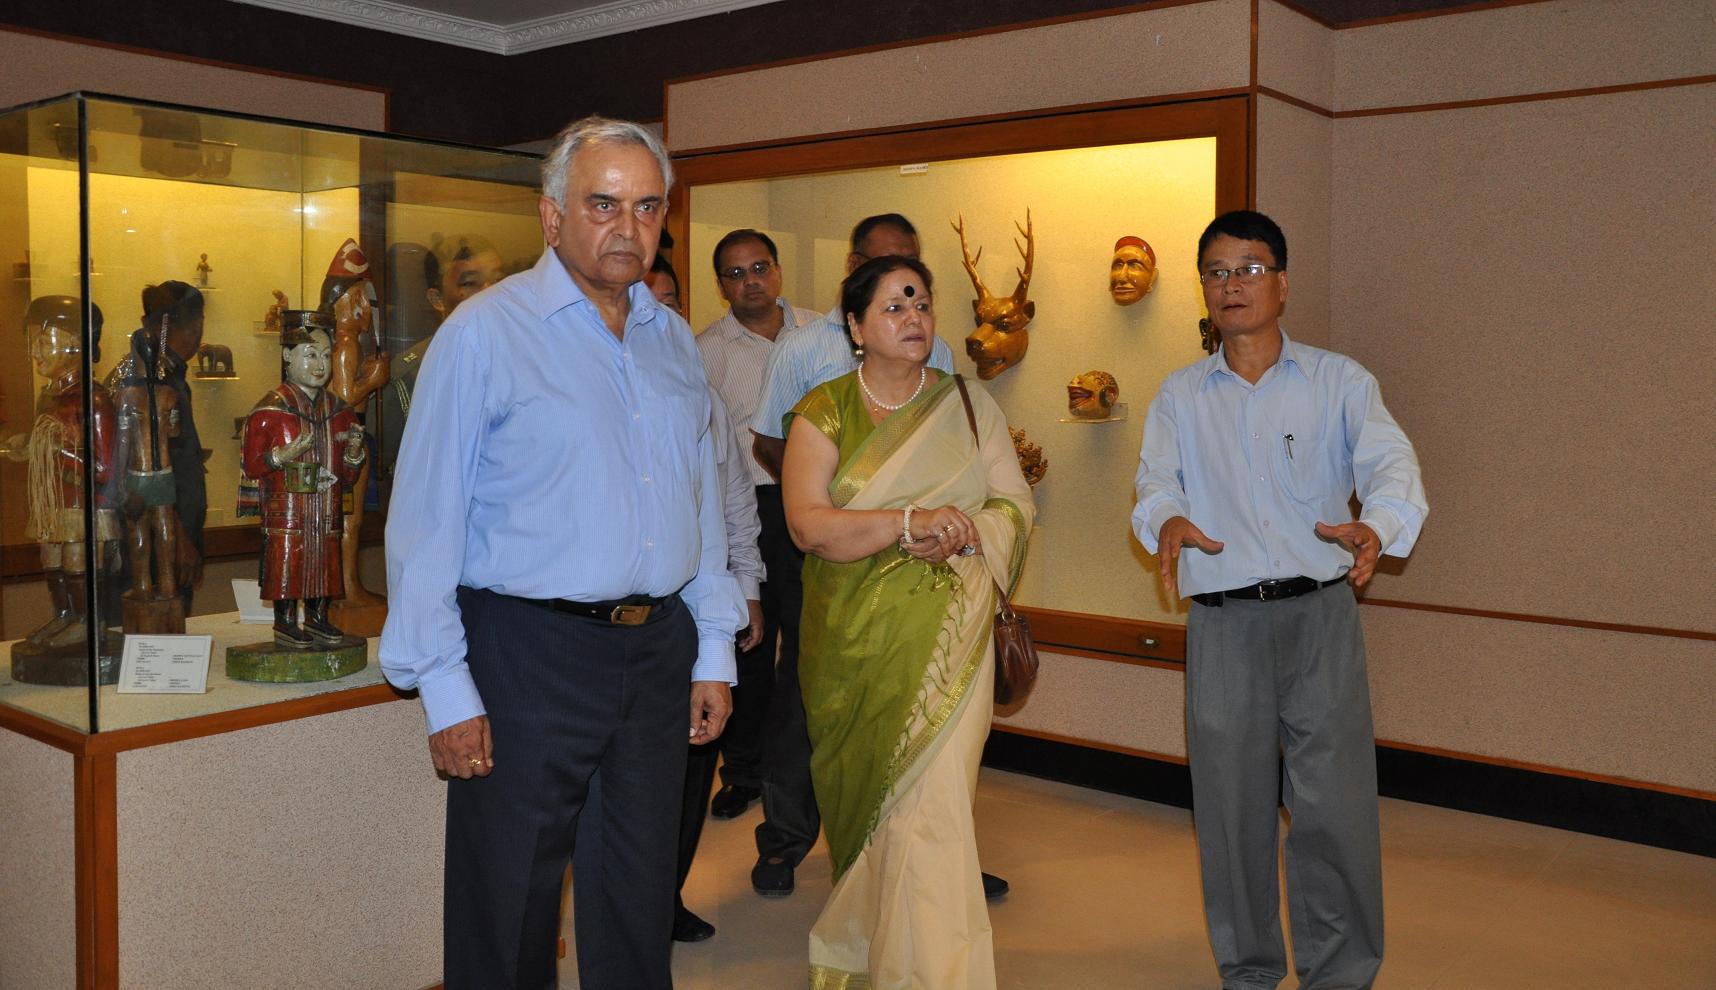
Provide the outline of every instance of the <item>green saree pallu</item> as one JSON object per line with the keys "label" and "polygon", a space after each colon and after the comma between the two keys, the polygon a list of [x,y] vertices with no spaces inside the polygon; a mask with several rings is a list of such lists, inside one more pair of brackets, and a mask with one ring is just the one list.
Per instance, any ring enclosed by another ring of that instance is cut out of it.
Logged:
{"label": "green saree pallu", "polygon": [[[835,507],[855,509],[955,506],[972,517],[981,535],[983,554],[930,565],[893,546],[862,560],[839,564],[811,556],[805,561],[800,671],[812,750],[812,774],[837,881],[851,867],[901,794],[908,793],[949,733],[945,731],[975,705],[987,721],[991,701],[987,671],[997,578],[1011,589],[1019,575],[1033,512],[1030,490],[1019,470],[1003,415],[986,393],[972,388],[983,448],[974,443],[954,379],[946,376],[880,424],[872,426],[853,375],[813,389],[789,416],[803,416],[836,443],[841,457],[829,490]],[[973,688],[984,672],[982,697]]]}

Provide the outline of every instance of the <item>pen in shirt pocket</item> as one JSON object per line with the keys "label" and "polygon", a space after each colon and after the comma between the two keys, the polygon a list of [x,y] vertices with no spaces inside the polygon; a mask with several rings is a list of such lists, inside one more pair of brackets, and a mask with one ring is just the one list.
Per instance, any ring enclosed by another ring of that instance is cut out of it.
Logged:
{"label": "pen in shirt pocket", "polygon": [[1293,449],[1292,445],[1294,440],[1294,434],[1288,433],[1283,435],[1284,446],[1286,455],[1289,460],[1293,460]]}

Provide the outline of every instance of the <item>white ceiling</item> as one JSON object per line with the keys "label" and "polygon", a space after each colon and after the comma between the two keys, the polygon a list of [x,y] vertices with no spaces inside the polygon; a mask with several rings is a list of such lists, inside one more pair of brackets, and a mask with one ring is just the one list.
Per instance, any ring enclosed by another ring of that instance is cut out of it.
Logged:
{"label": "white ceiling", "polygon": [[764,4],[775,0],[407,0],[232,0],[243,3],[501,54],[516,54]]}

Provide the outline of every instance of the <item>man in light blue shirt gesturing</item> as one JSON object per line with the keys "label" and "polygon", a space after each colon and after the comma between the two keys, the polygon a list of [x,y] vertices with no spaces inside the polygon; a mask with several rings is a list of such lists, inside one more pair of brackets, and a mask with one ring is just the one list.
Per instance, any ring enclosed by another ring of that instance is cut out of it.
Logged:
{"label": "man in light blue shirt gesturing", "polygon": [[[1217,217],[1200,237],[1198,267],[1210,320],[1222,335],[1217,353],[1168,377],[1149,409],[1137,478],[1134,532],[1159,561],[1165,587],[1191,598],[1187,635],[1187,736],[1206,917],[1224,988],[1275,988],[1286,976],[1286,955],[1277,911],[1277,793],[1292,819],[1285,854],[1296,970],[1303,990],[1370,987],[1382,960],[1383,928],[1380,848],[1373,733],[1363,641],[1353,591],[1371,579],[1379,552],[1404,557],[1417,539],[1427,508],[1414,449],[1383,405],[1375,379],[1354,360],[1288,339],[1279,322],[1288,291],[1286,240],[1276,223],[1257,212],[1237,211]],[[1364,511],[1355,522],[1347,505],[1356,492]]]}
{"label": "man in light blue shirt gesturing", "polygon": [[553,988],[563,870],[571,855],[581,985],[664,990],[672,985],[669,964],[676,834],[687,747],[718,737],[731,710],[734,634],[748,623],[744,599],[727,566],[728,548],[712,443],[709,391],[690,329],[640,282],[654,257],[672,176],[667,154],[650,132],[632,123],[588,117],[560,132],[544,165],[540,213],[547,249],[535,266],[465,301],[440,330],[425,357],[401,448],[386,544],[391,608],[380,647],[381,666],[395,686],[419,689],[426,710],[434,765],[449,778],[444,933],[446,988]]}

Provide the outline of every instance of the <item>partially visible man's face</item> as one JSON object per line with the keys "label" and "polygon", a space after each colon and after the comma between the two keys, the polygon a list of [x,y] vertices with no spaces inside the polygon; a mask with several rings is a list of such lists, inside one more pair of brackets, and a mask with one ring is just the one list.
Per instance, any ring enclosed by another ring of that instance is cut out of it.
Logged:
{"label": "partially visible man's face", "polygon": [[[1203,283],[1202,287],[1211,322],[1226,340],[1257,333],[1277,330],[1279,317],[1288,294],[1288,280],[1285,272],[1267,272],[1253,285],[1242,284],[1238,275],[1231,275],[1223,282],[1212,280]],[[1254,264],[1275,267],[1276,261],[1270,248],[1261,241],[1243,240],[1222,234],[1209,244],[1199,261],[1200,274],[1215,269],[1231,269]]]}
{"label": "partially visible man's face", "polygon": [[889,256],[901,256],[915,259],[919,257],[919,244],[917,238],[890,224],[883,224],[873,228],[858,246],[857,251],[848,255],[847,270],[849,274],[870,259]]}
{"label": "partially visible man's face", "polygon": [[328,383],[331,372],[331,341],[326,331],[317,330],[309,341],[285,349],[284,354],[287,379],[313,395]]}
{"label": "partially visible man's face", "polygon": [[666,206],[661,170],[654,156],[644,146],[617,142],[602,142],[584,146],[574,157],[568,170],[565,207],[563,211],[545,197],[538,201],[545,240],[577,284],[587,292],[593,289],[617,294],[644,277],[657,248]]}
{"label": "partially visible man's face", "polygon": [[450,262],[443,268],[439,287],[430,288],[429,297],[430,304],[443,319],[450,315],[461,302],[501,280],[502,260],[494,250],[484,250],[471,256]]}
{"label": "partially visible man's face", "polygon": [[672,277],[663,271],[653,270],[646,277],[645,282],[657,302],[678,313],[684,315],[680,308],[677,288]]}
{"label": "partially visible man's face", "polygon": [[[720,291],[730,304],[735,315],[746,318],[764,315],[776,304],[781,292],[782,273],[764,244],[754,239],[748,238],[730,245],[723,251],[717,266],[717,278]],[[766,274],[758,275],[752,269],[758,266],[768,267]],[[734,268],[740,270],[738,279],[728,277]]]}

